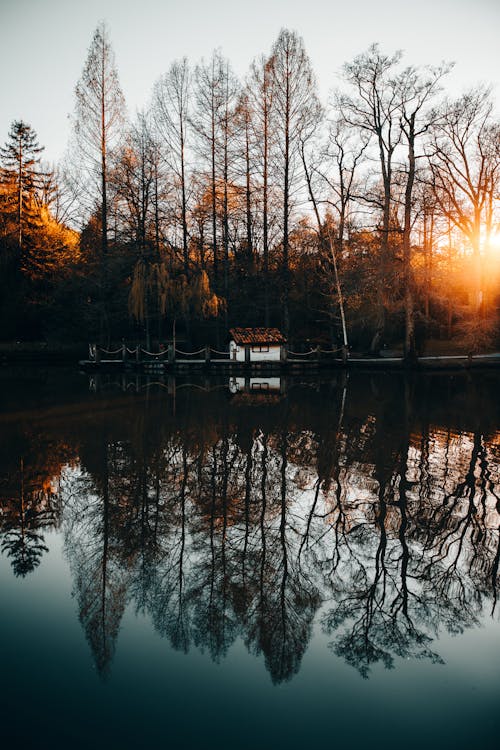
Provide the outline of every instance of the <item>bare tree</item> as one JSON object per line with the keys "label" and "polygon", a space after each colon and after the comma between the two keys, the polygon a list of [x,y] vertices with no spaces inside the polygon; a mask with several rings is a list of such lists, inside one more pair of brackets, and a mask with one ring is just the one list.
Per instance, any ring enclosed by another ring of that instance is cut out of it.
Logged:
{"label": "bare tree", "polygon": [[169,69],[157,82],[154,89],[153,106],[154,118],[157,130],[165,146],[165,157],[180,192],[180,220],[182,228],[182,248],[184,271],[187,276],[189,272],[188,224],[187,214],[188,208],[187,155],[188,129],[191,101],[191,75],[187,59],[174,62]]}
{"label": "bare tree", "polygon": [[[224,295],[227,301],[229,294],[229,215],[228,192],[230,177],[229,165],[230,159],[230,141],[235,130],[235,113],[239,88],[239,84],[227,60],[221,60],[222,101],[220,131],[219,159],[222,165],[222,234],[224,254]],[[227,323],[227,306],[226,309],[226,325]]]}
{"label": "bare tree", "polygon": [[423,152],[418,153],[417,145],[422,136],[430,129],[434,115],[428,111],[430,102],[438,91],[441,78],[450,68],[443,65],[443,67],[422,72],[412,67],[406,68],[399,77],[400,97],[400,127],[407,145],[406,180],[404,199],[404,219],[402,248],[403,252],[403,270],[405,305],[405,336],[404,349],[406,358],[412,360],[416,357],[414,309],[414,283],[412,269],[411,246],[411,235],[414,216],[414,198],[413,194],[417,167],[417,160],[423,156]]}
{"label": "bare tree", "polygon": [[254,260],[253,221],[252,217],[253,205],[253,140],[252,113],[248,93],[244,92],[240,97],[236,111],[236,125],[240,141],[240,159],[243,163],[243,167],[242,171],[244,180],[245,206],[245,254],[248,265],[252,267]]}
{"label": "bare tree", "polygon": [[125,140],[120,158],[112,175],[112,179],[117,200],[120,223],[126,234],[127,241],[135,244],[142,256],[151,240],[151,230],[153,226],[153,217],[155,182],[155,144],[151,135],[151,130],[146,115],[142,113],[138,113],[135,121],[125,135]]}
{"label": "bare tree", "polygon": [[78,171],[85,184],[79,183],[79,187],[87,192],[92,201],[91,212],[99,205],[101,220],[101,243],[102,253],[106,255],[108,248],[108,187],[110,168],[110,155],[119,143],[125,118],[125,106],[108,32],[104,23],[100,23],[95,30],[81,77],[76,87],[76,104],[74,128],[76,138]]}
{"label": "bare tree", "polygon": [[[368,145],[368,138],[365,132],[359,133],[351,131],[340,113],[330,122],[328,139],[322,163],[317,169],[328,186],[329,194],[325,201],[333,210],[336,216],[337,226],[335,241],[336,247],[339,257],[343,256],[346,235],[350,223],[351,209],[355,196],[357,175]],[[340,110],[337,101],[334,106]]]}
{"label": "bare tree", "polygon": [[297,175],[297,167],[300,162],[300,146],[301,134],[319,120],[321,110],[316,93],[315,78],[302,40],[297,34],[286,29],[282,29],[273,47],[271,57],[271,69],[273,78],[274,98],[273,127],[276,133],[278,149],[277,160],[280,173],[283,198],[282,254],[283,262],[283,325],[286,336],[290,327],[289,312],[290,272],[289,261],[289,248],[290,220]]}
{"label": "bare tree", "polygon": [[219,268],[217,219],[217,182],[219,174],[217,155],[219,132],[219,127],[223,112],[223,99],[222,94],[224,71],[224,63],[220,53],[215,51],[209,63],[203,62],[195,68],[195,91],[196,109],[192,121],[198,136],[197,149],[203,161],[207,162],[210,188],[213,260],[214,276],[217,284]]}
{"label": "bare tree", "polygon": [[483,304],[483,274],[482,263],[483,245],[492,221],[494,197],[498,190],[500,171],[499,125],[493,120],[493,106],[489,89],[479,88],[465,94],[455,101],[446,101],[440,109],[433,130],[433,141],[430,161],[436,198],[441,211],[462,234],[470,244],[473,257],[473,302],[476,312],[481,311]]}
{"label": "bare tree", "polygon": [[401,58],[401,53],[397,52],[391,57],[382,54],[377,45],[372,45],[367,51],[359,55],[350,63],[346,63],[343,68],[345,81],[354,89],[353,94],[345,94],[340,97],[339,102],[346,123],[375,139],[377,146],[383,194],[381,206],[382,215],[379,270],[377,285],[377,315],[376,330],[371,345],[372,352],[378,351],[383,340],[386,322],[387,294],[387,280],[391,224],[394,152],[401,139],[401,131],[399,125],[399,90],[393,78],[396,67]]}
{"label": "bare tree", "polygon": [[261,57],[252,64],[246,87],[246,92],[252,115],[254,145],[256,152],[257,172],[261,179],[262,262],[264,287],[264,315],[265,325],[268,326],[270,321],[269,259],[270,248],[269,231],[269,190],[271,153],[273,149],[274,137],[271,125],[274,102],[274,81],[272,73],[272,58]]}
{"label": "bare tree", "polygon": [[[332,296],[336,295],[339,307],[342,329],[343,357],[348,357],[348,340],[344,301],[340,279],[338,264],[338,258],[342,253],[341,249],[342,245],[337,247],[331,231],[329,216],[322,217],[320,210],[320,200],[317,193],[314,178],[320,175],[319,167],[312,154],[318,150],[314,141],[312,149],[309,147],[314,131],[305,129],[302,134],[300,141],[300,151],[307,187],[309,199],[312,205],[317,225],[320,250],[322,258],[327,258],[327,264],[333,271],[333,286],[334,291]],[[339,237],[343,238],[343,227]],[[346,211],[346,206],[343,206],[342,211]]]}

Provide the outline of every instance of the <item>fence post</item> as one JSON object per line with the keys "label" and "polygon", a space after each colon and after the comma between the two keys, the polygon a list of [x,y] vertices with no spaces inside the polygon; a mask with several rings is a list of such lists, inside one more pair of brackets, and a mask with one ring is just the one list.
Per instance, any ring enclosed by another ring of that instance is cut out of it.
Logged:
{"label": "fence post", "polygon": [[168,347],[168,354],[167,356],[169,365],[170,364],[174,364],[175,362],[175,349],[173,344],[169,344]]}
{"label": "fence post", "polygon": [[205,363],[208,364],[210,363],[211,355],[210,347],[211,346],[207,345],[205,347]]}
{"label": "fence post", "polygon": [[122,342],[122,362],[125,362],[127,358],[127,348],[125,342]]}
{"label": "fence post", "polygon": [[251,350],[249,345],[247,343],[245,346],[245,364],[249,364],[250,362],[250,354]]}
{"label": "fence post", "polygon": [[286,362],[287,360],[287,349],[285,344],[281,344],[280,349],[280,358],[281,362]]}
{"label": "fence post", "polygon": [[175,395],[175,391],[176,385],[175,376],[170,375],[168,376],[167,385],[167,389],[168,395],[172,396]]}
{"label": "fence post", "polygon": [[139,364],[140,360],[140,345],[138,344],[135,351],[136,361],[137,364]]}
{"label": "fence post", "polygon": [[95,360],[96,364],[99,364],[101,359],[101,354],[98,346],[96,343],[95,348]]}

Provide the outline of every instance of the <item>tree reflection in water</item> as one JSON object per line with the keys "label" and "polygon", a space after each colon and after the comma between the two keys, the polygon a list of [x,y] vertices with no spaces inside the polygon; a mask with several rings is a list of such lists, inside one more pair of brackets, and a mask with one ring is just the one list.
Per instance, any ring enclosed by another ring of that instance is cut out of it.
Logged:
{"label": "tree reflection in water", "polygon": [[[183,653],[195,646],[219,661],[239,637],[253,655],[263,655],[273,682],[289,680],[299,669],[317,614],[333,651],[367,677],[373,664],[394,667],[396,657],[441,660],[434,641],[441,630],[457,633],[475,624],[484,612],[496,613],[500,518],[497,378],[493,376],[461,377],[340,377],[317,385],[288,383],[286,393],[278,396],[182,389],[174,400],[165,391],[150,389],[143,396],[94,394],[76,422],[70,413],[41,422],[38,434],[24,431],[22,419],[12,429],[10,456],[3,468],[1,549],[10,556],[15,574],[24,575],[38,565],[46,547],[40,530],[61,524],[81,620],[101,676],[109,673],[121,619],[127,604],[150,618],[157,632]],[[28,470],[24,457],[21,482],[19,456],[38,454]],[[60,489],[46,493],[56,478]]]}

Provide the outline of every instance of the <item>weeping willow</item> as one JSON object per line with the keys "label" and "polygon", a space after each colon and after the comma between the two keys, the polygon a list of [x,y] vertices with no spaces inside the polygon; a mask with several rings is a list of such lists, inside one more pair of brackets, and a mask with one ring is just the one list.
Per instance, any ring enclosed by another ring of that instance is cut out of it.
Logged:
{"label": "weeping willow", "polygon": [[188,279],[185,274],[171,275],[165,262],[148,263],[141,257],[135,264],[128,301],[129,313],[139,322],[147,321],[149,317],[148,303],[150,299],[156,299],[159,320],[169,315],[175,320],[179,318],[186,318],[190,315],[206,318],[215,317],[225,309],[225,300],[217,295],[211,290],[209,278],[206,272],[202,271]]}
{"label": "weeping willow", "polygon": [[215,317],[225,309],[225,302],[224,298],[218,296],[211,291],[208,275],[203,269],[195,278],[192,285],[191,294],[194,307],[198,309],[204,318]]}
{"label": "weeping willow", "polygon": [[145,319],[147,310],[148,272],[147,266],[145,261],[142,257],[136,263],[134,268],[132,282],[129,295],[128,302],[129,313],[137,320],[143,322]]}

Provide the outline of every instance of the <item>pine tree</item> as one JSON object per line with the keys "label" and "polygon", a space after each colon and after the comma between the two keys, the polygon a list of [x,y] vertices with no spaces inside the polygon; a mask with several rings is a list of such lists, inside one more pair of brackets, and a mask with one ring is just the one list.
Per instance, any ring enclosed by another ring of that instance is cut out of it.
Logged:
{"label": "pine tree", "polygon": [[2,162],[1,177],[5,193],[9,198],[10,207],[15,223],[19,250],[22,251],[26,231],[37,225],[37,219],[39,212],[40,197],[39,193],[48,175],[37,169],[40,161],[40,154],[44,149],[38,143],[35,131],[26,123],[22,121],[13,121],[5,147],[0,148],[0,154]]}

